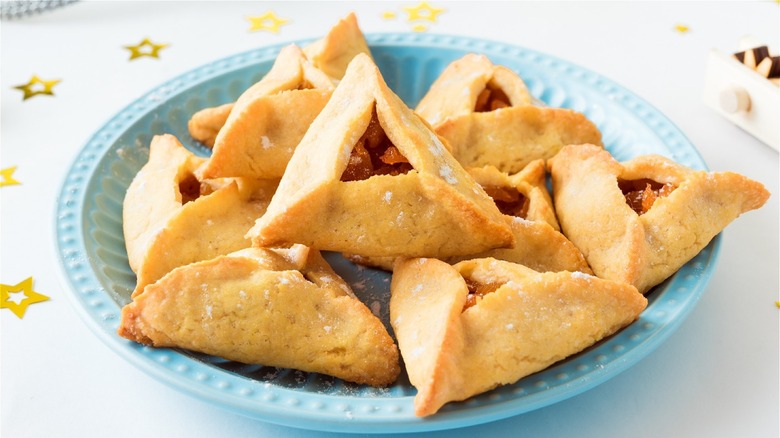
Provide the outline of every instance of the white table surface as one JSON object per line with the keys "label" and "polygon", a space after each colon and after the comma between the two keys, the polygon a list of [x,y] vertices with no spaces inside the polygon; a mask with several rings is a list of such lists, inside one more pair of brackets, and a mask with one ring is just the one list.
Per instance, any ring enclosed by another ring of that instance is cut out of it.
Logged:
{"label": "white table surface", "polygon": [[[54,207],[62,179],[78,151],[99,127],[131,101],[163,82],[210,61],[269,44],[321,36],[346,12],[356,10],[364,32],[410,32],[412,27],[401,8],[418,2],[347,3],[169,2],[84,2],[26,19],[2,22],[1,79],[2,112],[0,168],[18,166],[13,176],[22,184],[0,187],[0,284],[12,285],[34,276],[34,289],[51,300],[30,306],[22,320],[5,308],[0,311],[2,354],[0,434],[4,437],[187,437],[242,436],[323,437],[335,434],[289,428],[250,419],[173,390],[129,364],[100,341],[79,318],[59,277],[54,248]],[[554,55],[602,74],[635,92],[670,118],[696,146],[711,169],[737,171],[763,183],[773,195],[763,208],[743,215],[726,229],[716,270],[700,302],[675,333],[646,359],[598,387],[557,404],[511,418],[455,431],[432,432],[429,436],[633,436],[778,437],[779,414],[778,245],[778,153],[719,116],[702,102],[702,87],[708,50],[736,51],[739,39],[748,33],[767,43],[775,53],[780,49],[780,5],[773,1],[735,2],[690,2],[450,3],[434,1],[430,4],[447,9],[429,28],[429,32],[477,37],[520,45]],[[246,17],[271,10],[290,21],[278,34],[250,31]],[[26,101],[14,86],[26,83],[34,73],[45,79],[61,79],[52,96],[37,96]],[[130,62],[125,47],[145,38],[170,44],[157,59],[146,58]],[[396,11],[396,20],[381,17],[384,11]],[[688,25],[688,32],[675,31],[675,25]]]}

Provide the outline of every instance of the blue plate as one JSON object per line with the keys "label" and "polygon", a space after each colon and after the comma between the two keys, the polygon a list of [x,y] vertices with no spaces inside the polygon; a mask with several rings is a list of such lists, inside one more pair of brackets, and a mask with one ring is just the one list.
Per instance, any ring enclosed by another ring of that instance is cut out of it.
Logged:
{"label": "blue plate", "polygon": [[[195,153],[205,156],[210,152],[192,139],[187,130],[187,121],[196,110],[232,101],[268,71],[282,45],[275,45],[232,56],[203,66],[167,82],[145,94],[107,122],[83,147],[65,178],[57,204],[56,233],[61,269],[76,308],[92,330],[116,352],[154,377],[186,393],[226,408],[261,420],[289,426],[328,431],[357,432],[410,432],[464,427],[520,414],[573,396],[606,381],[645,357],[671,335],[697,302],[712,273],[720,245],[719,236],[679,272],[649,293],[650,303],[638,321],[608,339],[541,372],[463,402],[447,404],[437,415],[424,419],[414,417],[412,401],[415,392],[404,373],[392,387],[380,389],[350,384],[327,376],[241,363],[175,349],[154,349],[124,340],[116,335],[121,307],[128,302],[136,280],[129,266],[122,233],[122,204],[125,192],[134,175],[148,159],[148,146],[153,135],[171,132]],[[602,76],[562,60],[525,48],[469,38],[426,34],[384,34],[367,36],[373,54],[389,86],[413,108],[446,64],[470,52],[481,53],[519,73],[534,96],[550,106],[570,108],[582,112],[601,129],[606,148],[620,161],[645,153],[661,154],[691,168],[706,169],[705,163],[690,142],[669,120],[640,98]],[[329,261],[354,287],[356,294],[388,324],[389,276],[384,273],[354,266],[336,255],[328,254]]]}

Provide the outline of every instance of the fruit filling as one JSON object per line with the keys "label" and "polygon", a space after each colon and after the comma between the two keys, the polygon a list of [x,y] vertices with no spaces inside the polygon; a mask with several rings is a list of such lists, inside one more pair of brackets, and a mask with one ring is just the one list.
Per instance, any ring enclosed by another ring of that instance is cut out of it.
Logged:
{"label": "fruit filling", "polygon": [[297,90],[305,90],[316,89],[316,87],[309,81],[304,79],[304,80],[299,83],[296,89]]}
{"label": "fruit filling", "polygon": [[499,88],[495,88],[489,84],[482,91],[478,96],[476,102],[474,112],[487,112],[511,106],[508,96]]}
{"label": "fruit filling", "polygon": [[180,179],[178,188],[181,195],[181,203],[182,205],[195,200],[202,196],[205,196],[213,192],[213,188],[208,184],[203,184],[192,174],[187,174],[181,181]]}
{"label": "fruit filling", "polygon": [[486,295],[495,291],[502,286],[502,284],[494,283],[481,283],[465,277],[465,281],[468,289],[468,293],[466,301],[464,304],[463,311],[477,304]]}
{"label": "fruit filling", "polygon": [[351,153],[349,162],[341,177],[341,181],[355,181],[364,180],[376,175],[395,175],[404,174],[412,170],[412,166],[405,157],[393,144],[387,136],[379,123],[375,108],[371,119],[365,132],[355,145]]}
{"label": "fruit filling", "polygon": [[646,214],[658,198],[665,197],[669,195],[676,187],[669,183],[660,183],[653,180],[644,178],[636,180],[619,180],[618,184],[625,197],[627,204],[639,215]]}
{"label": "fruit filling", "polygon": [[527,217],[530,201],[527,197],[514,188],[510,187],[496,186],[486,186],[482,188],[494,201],[499,210],[502,214],[526,219]]}

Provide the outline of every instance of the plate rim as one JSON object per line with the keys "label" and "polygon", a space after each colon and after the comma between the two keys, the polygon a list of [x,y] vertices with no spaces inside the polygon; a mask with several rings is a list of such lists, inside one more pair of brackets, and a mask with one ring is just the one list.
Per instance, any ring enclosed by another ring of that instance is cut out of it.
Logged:
{"label": "plate rim", "polygon": [[[94,275],[85,242],[86,234],[83,225],[86,220],[84,209],[89,186],[101,162],[112,146],[127,129],[155,107],[147,108],[162,98],[162,102],[204,82],[239,68],[243,68],[274,54],[288,44],[304,44],[314,39],[302,39],[264,46],[224,57],[179,74],[148,91],[113,115],[95,131],[76,154],[62,178],[54,208],[55,256],[57,260],[59,278],[73,307],[95,335],[122,357],[154,378],[186,394],[238,413],[267,422],[285,426],[332,432],[377,432],[376,427],[383,426],[382,433],[433,431],[470,426],[510,417],[557,403],[598,386],[629,368],[650,354],[676,331],[696,305],[711,279],[721,248],[721,234],[717,235],[697,258],[706,257],[708,267],[693,288],[687,291],[690,297],[673,321],[664,325],[665,329],[646,338],[640,352],[620,356],[599,372],[591,372],[581,383],[534,393],[529,398],[538,402],[531,406],[512,406],[515,399],[470,409],[449,411],[444,408],[439,414],[423,419],[413,416],[399,421],[398,414],[404,412],[404,408],[395,413],[362,415],[345,408],[340,415],[321,415],[317,418],[301,418],[301,412],[289,400],[299,399],[302,391],[257,382],[261,390],[274,389],[266,401],[261,394],[250,407],[245,399],[209,385],[209,375],[201,381],[202,385],[191,385],[192,381],[166,367],[172,362],[171,355],[179,355],[185,367],[192,362],[208,367],[212,366],[180,354],[175,350],[145,347],[120,338],[106,327],[109,322],[96,313],[98,308],[107,306],[117,312],[121,307],[108,296],[102,298],[110,303],[87,307],[86,299],[100,300],[100,280]],[[467,51],[501,50],[507,57],[519,53],[529,53],[581,71],[602,81],[637,102],[665,124],[671,135],[678,136],[706,171],[706,165],[699,152],[678,127],[665,115],[630,90],[595,72],[555,56],[513,44],[471,37],[429,33],[423,34],[399,33],[366,33],[369,47],[403,45],[412,48],[423,42],[426,48],[445,48]],[[405,403],[410,413],[412,396],[392,397],[392,404]],[[375,405],[390,405],[389,399],[375,398]],[[322,397],[341,400],[343,395],[317,394]],[[199,74],[197,83],[185,83],[186,78]],[[233,60],[239,63],[228,70],[223,66]],[[232,378],[251,380],[233,374]],[[215,372],[229,373],[214,367]],[[316,411],[310,410],[306,412],[310,416]]]}

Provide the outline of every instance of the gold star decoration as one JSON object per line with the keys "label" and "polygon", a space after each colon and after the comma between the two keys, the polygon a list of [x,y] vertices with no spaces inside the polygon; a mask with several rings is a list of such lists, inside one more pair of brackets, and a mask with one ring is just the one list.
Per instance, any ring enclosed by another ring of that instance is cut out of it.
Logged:
{"label": "gold star decoration", "polygon": [[18,166],[13,166],[0,170],[0,187],[12,185],[18,185],[22,183],[14,178],[13,179],[13,174]]}
{"label": "gold star decoration", "polygon": [[408,21],[423,20],[432,22],[436,22],[438,15],[446,11],[442,8],[437,8],[432,6],[424,1],[413,7],[406,7],[402,8],[409,14]]}
{"label": "gold star decoration", "polygon": [[686,33],[690,30],[688,26],[683,24],[676,24],[674,28],[677,32],[682,33]]}
{"label": "gold star decoration", "polygon": [[249,31],[261,31],[263,30],[278,34],[281,26],[287,24],[290,20],[278,17],[273,11],[269,11],[259,16],[251,16],[247,17],[251,24]]}
{"label": "gold star decoration", "polygon": [[131,52],[129,60],[131,61],[141,57],[150,57],[159,59],[159,51],[169,46],[169,44],[160,44],[154,43],[147,38],[144,38],[139,44],[125,46],[123,47]]}
{"label": "gold star decoration", "polygon": [[20,320],[24,315],[28,307],[33,304],[49,300],[49,297],[33,291],[33,277],[30,277],[15,285],[10,285],[0,284],[0,309],[5,308],[14,313]]}
{"label": "gold star decoration", "polygon": [[24,92],[23,101],[38,95],[47,95],[54,96],[53,87],[62,81],[58,79],[50,80],[44,80],[35,75],[33,75],[31,79],[25,84],[13,87],[14,89],[18,89]]}

